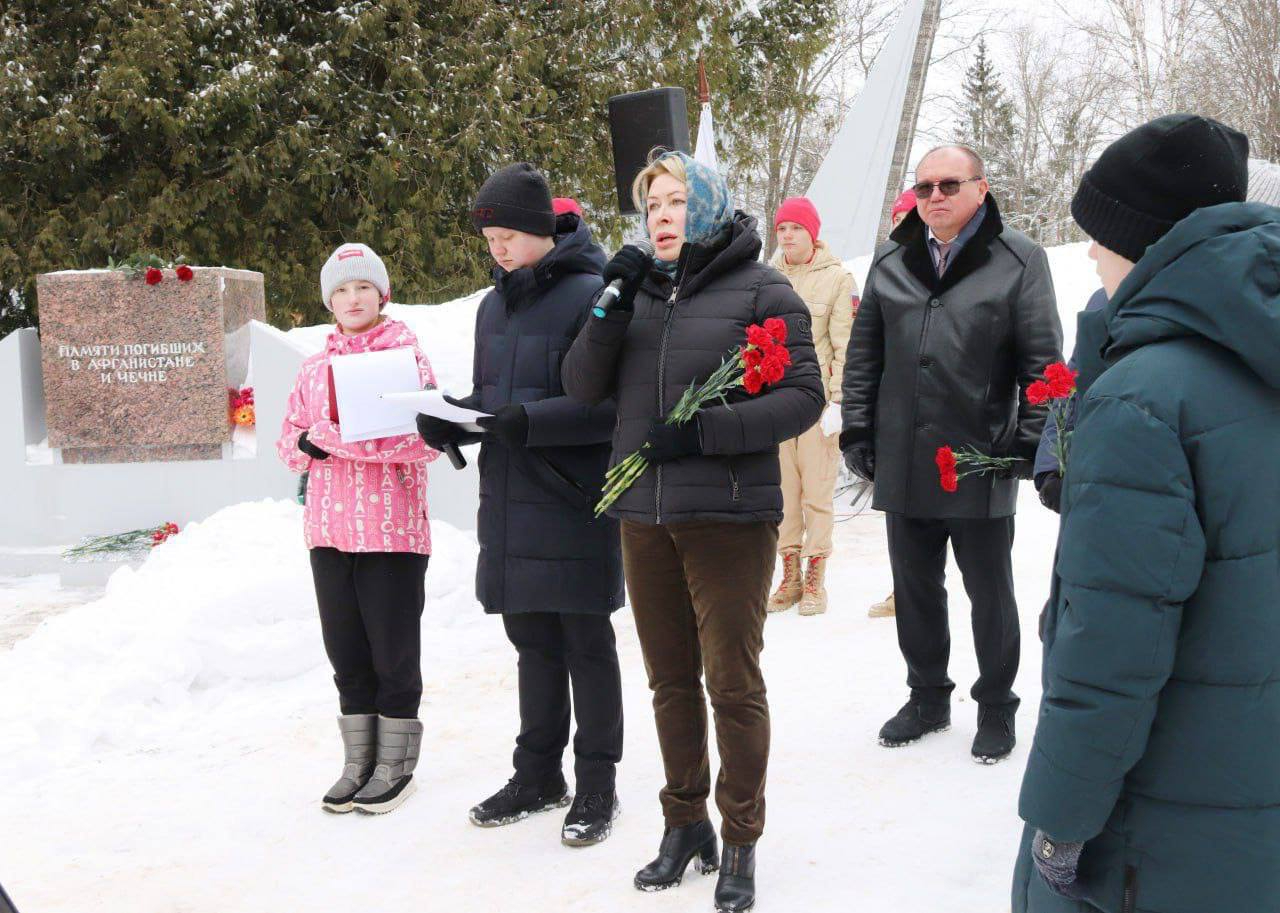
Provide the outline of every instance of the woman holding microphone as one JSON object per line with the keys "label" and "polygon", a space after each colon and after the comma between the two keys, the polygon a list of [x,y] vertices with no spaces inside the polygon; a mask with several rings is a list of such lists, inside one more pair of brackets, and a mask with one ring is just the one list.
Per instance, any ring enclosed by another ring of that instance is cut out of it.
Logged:
{"label": "woman holding microphone", "polygon": [[[604,281],[621,280],[621,295],[603,314],[591,317],[563,363],[565,393],[589,405],[616,397],[618,419],[612,440],[614,465],[643,446],[650,467],[608,511],[621,522],[624,569],[651,689],[667,784],[660,794],[666,827],[657,858],[635,876],[637,889],[656,890],[676,886],[695,855],[704,874],[717,868],[716,836],[706,811],[710,785],[706,709],[701,680],[705,671],[722,765],[715,788],[725,845],[715,897],[717,911],[745,911],[754,905],[754,850],[764,825],[769,716],[759,659],[782,510],[778,447],[818,421],[825,399],[806,306],[778,271],[757,261],[761,246],[755,220],[734,209],[724,178],[681,152],[656,157],[634,180],[633,197],[644,214],[656,259],[629,245],[605,267]],[[743,394],[699,412],[694,420],[676,426],[663,421],[690,383],[703,381],[719,367],[726,353],[745,344],[747,327],[775,317],[785,321],[792,364],[782,379],[752,398]]]}

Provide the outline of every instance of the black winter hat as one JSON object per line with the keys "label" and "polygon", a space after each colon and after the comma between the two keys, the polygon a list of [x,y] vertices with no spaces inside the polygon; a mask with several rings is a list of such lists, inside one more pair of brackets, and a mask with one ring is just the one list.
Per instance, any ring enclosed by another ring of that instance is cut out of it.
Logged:
{"label": "black winter hat", "polygon": [[478,232],[487,227],[503,227],[541,236],[554,236],[556,226],[549,187],[543,175],[530,163],[520,162],[505,167],[492,174],[483,184],[472,207],[471,218],[474,226]]}
{"label": "black winter hat", "polygon": [[1129,132],[1108,146],[1083,176],[1071,205],[1072,216],[1091,239],[1133,262],[1140,260],[1148,246],[1162,238],[1176,223],[1200,208],[1246,199],[1248,142],[1245,135],[1211,118],[1188,114],[1163,115]]}

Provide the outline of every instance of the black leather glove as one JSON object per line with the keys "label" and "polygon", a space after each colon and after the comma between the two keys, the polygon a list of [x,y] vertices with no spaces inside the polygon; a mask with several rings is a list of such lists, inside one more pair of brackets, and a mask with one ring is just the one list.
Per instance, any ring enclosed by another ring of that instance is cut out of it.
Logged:
{"label": "black leather glove", "polygon": [[457,425],[443,419],[438,419],[433,415],[421,415],[417,416],[417,432],[428,447],[436,451],[441,451],[450,444],[470,443],[466,438],[475,436],[469,435]]}
{"label": "black leather glove", "polygon": [[854,443],[843,451],[845,463],[852,473],[862,479],[869,482],[874,481],[875,463],[874,449],[869,442]]}
{"label": "black leather glove", "polygon": [[1061,499],[1063,478],[1058,471],[1053,470],[1040,473],[1036,477],[1036,485],[1041,503],[1046,507],[1056,513],[1061,513]]}
{"label": "black leather glove", "polygon": [[1051,890],[1062,896],[1073,899],[1083,898],[1083,891],[1078,879],[1078,868],[1080,856],[1085,844],[1058,842],[1048,837],[1040,830],[1036,830],[1032,842],[1032,853],[1035,866],[1040,875]]}
{"label": "black leather glove", "polygon": [[1005,480],[1017,479],[1028,480],[1033,477],[1034,469],[1034,461],[1029,459],[1016,458],[1010,466],[996,470],[994,474],[998,479]]}
{"label": "black leather glove", "polygon": [[699,455],[702,451],[698,424],[696,418],[684,423],[672,425],[660,419],[654,419],[651,424],[642,455],[650,464],[660,464],[671,460],[694,455]]}
{"label": "black leather glove", "polygon": [[329,458],[330,454],[312,443],[308,437],[308,432],[303,432],[300,436],[297,443],[297,448],[305,454],[316,460],[324,460]]}
{"label": "black leather glove", "polygon": [[641,251],[636,245],[623,245],[606,266],[603,273],[603,278],[606,285],[620,278],[623,282],[620,296],[612,306],[613,310],[630,311],[634,310],[634,299],[645,277],[652,267],[653,258]]}
{"label": "black leather glove", "polygon": [[511,449],[526,447],[528,442],[529,420],[527,411],[522,404],[510,404],[499,408],[492,417],[480,418],[477,423],[484,431],[494,435],[506,446]]}

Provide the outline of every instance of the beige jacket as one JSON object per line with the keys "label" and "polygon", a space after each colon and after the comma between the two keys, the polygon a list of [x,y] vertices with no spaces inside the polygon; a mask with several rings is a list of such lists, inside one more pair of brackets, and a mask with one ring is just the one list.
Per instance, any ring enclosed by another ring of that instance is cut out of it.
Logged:
{"label": "beige jacket", "polygon": [[809,263],[797,265],[787,264],[780,248],[775,254],[771,263],[784,274],[808,307],[812,318],[812,335],[820,364],[824,386],[829,401],[839,403],[847,348],[854,319],[856,315],[858,290],[853,277],[829,251],[825,242],[820,240],[815,243],[815,252]]}

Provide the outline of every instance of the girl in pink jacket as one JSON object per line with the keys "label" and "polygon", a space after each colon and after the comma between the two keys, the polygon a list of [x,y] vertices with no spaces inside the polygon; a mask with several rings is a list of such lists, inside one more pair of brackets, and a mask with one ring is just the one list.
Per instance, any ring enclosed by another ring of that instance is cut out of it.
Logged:
{"label": "girl in pink jacket", "polygon": [[403,323],[383,317],[382,309],[390,297],[388,272],[378,255],[364,244],[344,244],[331,255],[321,271],[321,296],[338,323],[322,352],[305,360],[290,395],[277,451],[290,470],[308,473],[304,513],[305,542],[309,549],[325,649],[333,667],[341,711],[339,722],[346,759],[341,777],[323,798],[323,808],[333,812],[389,812],[413,792],[412,773],[417,762],[423,728],[417,717],[422,691],[420,664],[420,620],[424,604],[424,579],[430,552],[426,464],[438,456],[416,433],[344,444],[330,388],[330,359],[335,355],[411,347],[415,353],[423,386],[434,385],[434,375],[412,332]]}

